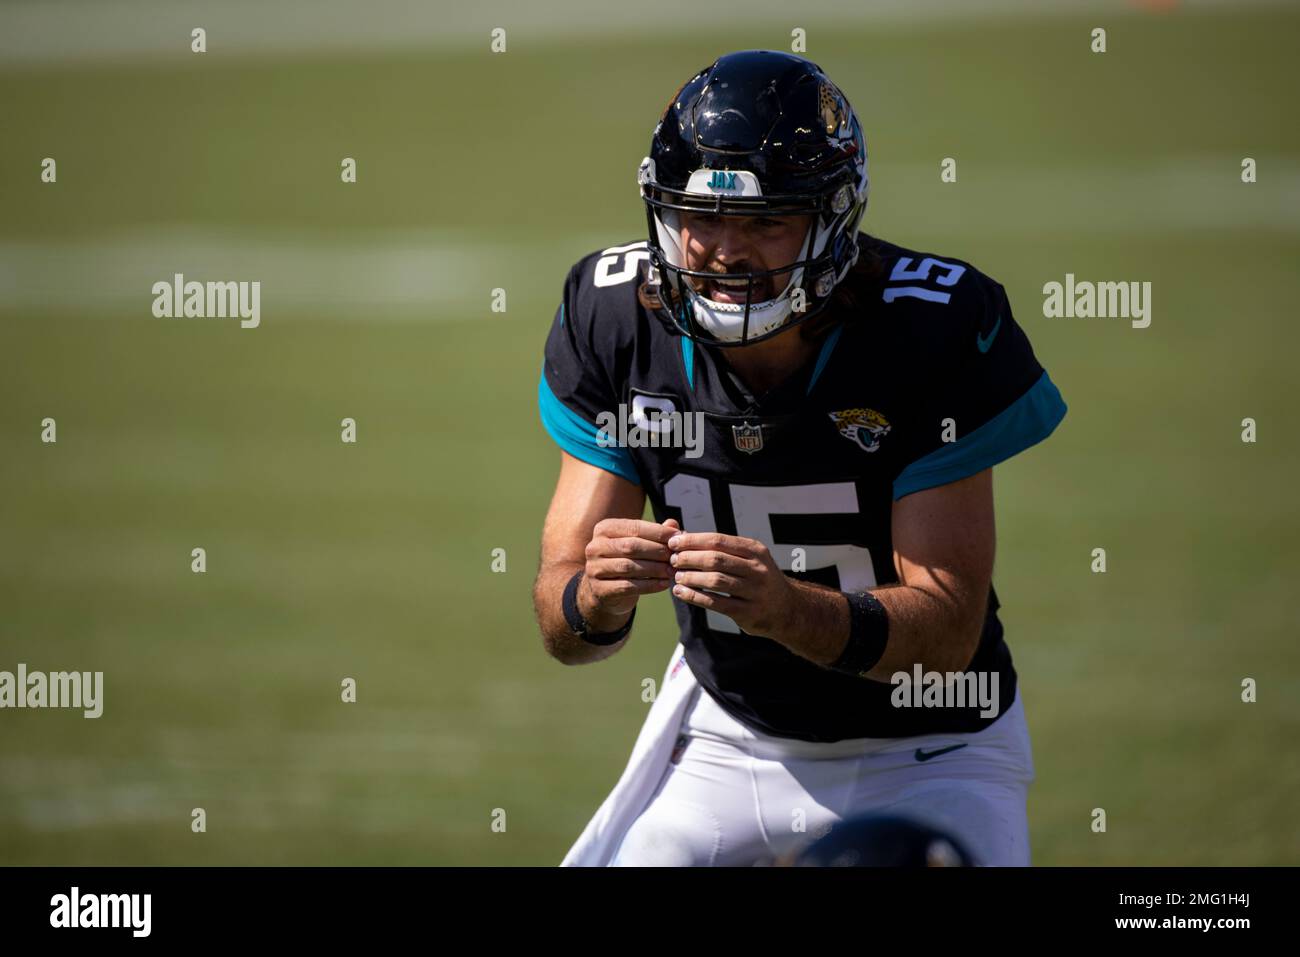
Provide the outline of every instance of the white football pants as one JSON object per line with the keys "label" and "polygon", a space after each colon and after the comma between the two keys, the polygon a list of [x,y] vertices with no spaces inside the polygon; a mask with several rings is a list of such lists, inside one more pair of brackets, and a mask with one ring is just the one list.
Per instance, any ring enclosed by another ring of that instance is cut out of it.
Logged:
{"label": "white football pants", "polygon": [[[1030,742],[1019,692],[1013,704],[995,723],[979,732],[928,735],[904,738],[863,738],[824,743],[766,736],[735,720],[701,687],[683,722],[676,763],[670,764],[647,806],[625,834],[610,866],[746,866],[767,862],[816,837],[841,819],[867,812],[894,812],[952,833],[982,866],[1029,865],[1030,861],[1026,808],[1027,790],[1034,776]],[[916,756],[961,744],[966,746],[921,761]]]}

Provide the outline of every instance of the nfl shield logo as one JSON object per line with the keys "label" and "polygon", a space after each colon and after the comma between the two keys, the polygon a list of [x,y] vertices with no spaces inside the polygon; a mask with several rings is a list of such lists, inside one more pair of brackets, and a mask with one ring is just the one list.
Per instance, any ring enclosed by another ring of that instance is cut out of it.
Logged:
{"label": "nfl shield logo", "polygon": [[732,426],[735,445],[738,450],[751,454],[758,451],[763,447],[762,426],[746,424]]}

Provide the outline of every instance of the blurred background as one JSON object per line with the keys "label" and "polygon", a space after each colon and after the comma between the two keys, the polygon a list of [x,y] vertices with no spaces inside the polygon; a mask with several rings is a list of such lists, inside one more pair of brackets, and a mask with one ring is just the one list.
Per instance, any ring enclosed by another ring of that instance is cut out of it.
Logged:
{"label": "blurred background", "polygon": [[[971,261],[1001,282],[1071,412],[1051,440],[995,470],[1000,550],[994,579],[1021,681],[1038,774],[1029,805],[1035,864],[1300,864],[1300,651],[1293,598],[1300,565],[1295,410],[1300,237],[1300,134],[1295,105],[1300,7],[1257,3],[870,2],[748,3],[744,11],[676,0],[635,7],[563,0],[443,6],[412,2],[44,2],[0,3],[0,669],[104,671],[104,716],[49,710],[0,711],[0,864],[556,864],[617,780],[647,709],[640,682],[660,678],[676,640],[666,596],[646,600],[633,642],[607,663],[568,669],[544,655],[530,608],[540,529],[560,458],[534,408],[542,349],[568,266],[587,252],[645,236],[634,172],[665,102],[685,79],[730,49],[789,48],[793,28],[853,103],[867,132],[873,193],[863,228],[897,243]],[[245,331],[236,320],[154,319],[150,286],[179,272],[188,278],[262,281],[262,326]],[[1152,282],[1153,321],[1044,319],[1042,285],[1076,278]],[[42,158],[57,159],[58,184],[40,182]],[[358,444],[340,442],[342,418],[357,419]],[[1108,573],[1089,572],[1093,548],[1107,548]],[[39,442],[44,417],[57,419],[57,445]],[[190,53],[192,28],[206,28],[208,53]],[[358,182],[340,183],[342,158],[357,159]],[[1258,443],[1240,441],[1242,418],[1258,420]],[[942,158],[957,159],[957,183],[940,183]],[[340,703],[343,678],[357,679],[357,704]],[[1241,183],[1242,158],[1258,161],[1258,183]],[[1244,677],[1258,680],[1258,703],[1240,702]],[[207,573],[190,572],[192,548],[207,549]],[[190,833],[193,807],[207,810],[207,833]],[[1096,26],[1107,28],[1107,53],[1089,51]],[[1089,829],[1095,807],[1107,809],[1107,834]],[[506,53],[491,53],[491,29],[506,29]],[[491,311],[492,289],[507,290],[507,312]]]}

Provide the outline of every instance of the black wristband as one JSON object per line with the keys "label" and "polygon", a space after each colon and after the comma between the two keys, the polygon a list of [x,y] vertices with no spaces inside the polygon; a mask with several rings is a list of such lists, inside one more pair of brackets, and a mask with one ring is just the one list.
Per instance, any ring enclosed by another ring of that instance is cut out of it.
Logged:
{"label": "black wristband", "polygon": [[603,633],[589,631],[588,624],[578,608],[577,591],[583,577],[584,571],[580,570],[571,577],[563,593],[562,604],[563,613],[570,630],[589,643],[596,645],[612,645],[623,639],[630,632],[635,615],[635,608],[623,626],[616,631]]}
{"label": "black wristband", "polygon": [[878,663],[883,656],[888,640],[888,617],[884,605],[870,592],[846,593],[850,615],[849,639],[839,658],[827,667],[833,670],[856,677],[867,677],[867,673]]}

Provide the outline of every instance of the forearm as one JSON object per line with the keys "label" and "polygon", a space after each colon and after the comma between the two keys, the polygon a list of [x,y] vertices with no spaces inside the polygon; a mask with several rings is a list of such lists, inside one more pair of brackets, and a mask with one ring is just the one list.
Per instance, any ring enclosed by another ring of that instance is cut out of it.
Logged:
{"label": "forearm", "polygon": [[[895,672],[910,672],[917,663],[926,671],[955,672],[965,670],[977,647],[985,612],[984,601],[961,599],[932,587],[896,585],[870,589],[885,608],[889,621],[888,642],[883,656],[867,677],[887,683]],[[849,639],[849,602],[843,593],[805,582],[795,581],[787,629],[773,637],[792,651],[824,667],[835,661],[842,653]]]}
{"label": "forearm", "polygon": [[[534,586],[534,606],[545,649],[550,655],[565,664],[575,665],[595,662],[610,657],[623,647],[627,637],[611,645],[597,645],[587,641],[570,630],[563,612],[562,601],[564,589],[574,574],[584,568],[584,562],[555,561],[544,564],[540,570]],[[625,624],[630,614],[619,617],[593,614],[586,589],[580,587],[578,597],[579,609],[594,631],[609,632],[616,631]]]}

